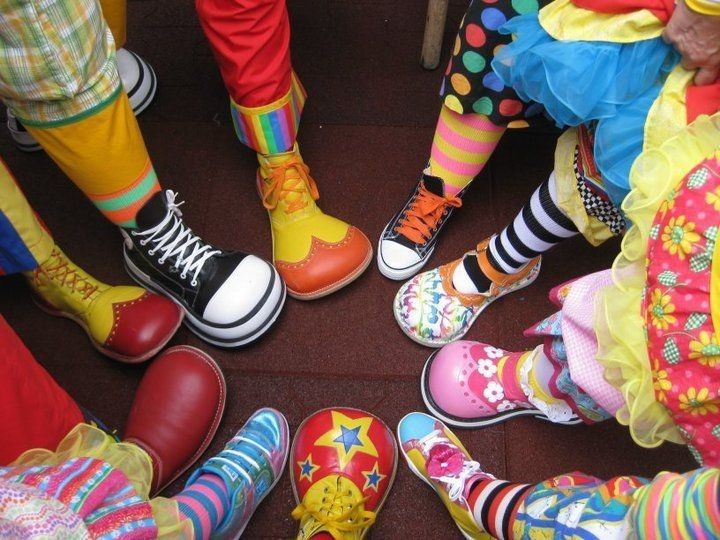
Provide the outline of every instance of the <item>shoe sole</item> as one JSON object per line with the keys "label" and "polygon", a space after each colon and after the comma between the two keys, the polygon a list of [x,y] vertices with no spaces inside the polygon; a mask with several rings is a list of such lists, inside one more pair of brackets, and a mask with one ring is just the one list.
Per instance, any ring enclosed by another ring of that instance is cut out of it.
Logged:
{"label": "shoe sole", "polygon": [[463,428],[476,428],[492,426],[506,421],[516,417],[531,416],[537,419],[561,425],[575,425],[583,423],[581,419],[575,415],[570,420],[559,422],[554,422],[537,408],[525,408],[517,409],[501,412],[491,417],[482,418],[477,420],[469,420],[449,415],[441,410],[435,403],[430,394],[428,373],[434,359],[440,351],[434,351],[429,357],[424,365],[421,377],[421,392],[423,401],[426,407],[431,414],[445,423],[454,427]]}
{"label": "shoe sole", "polygon": [[195,334],[204,341],[220,348],[229,349],[239,348],[248,345],[261,337],[273,326],[280,314],[286,298],[286,287],[276,270],[270,265],[281,286],[280,298],[267,319],[256,329],[249,334],[234,341],[220,341],[216,338],[197,326],[196,318],[173,293],[155,284],[149,276],[140,270],[128,258],[124,251],[123,253],[125,268],[130,277],[140,285],[168,298],[177,304],[185,314],[184,321],[186,326]]}
{"label": "shoe sole", "polygon": [[166,481],[163,485],[158,487],[151,495],[151,497],[156,496],[194,465],[211,444],[218,429],[223,416],[226,404],[227,390],[227,384],[221,369],[215,360],[209,355],[203,351],[195,347],[187,345],[176,346],[176,349],[190,350],[199,355],[208,363],[219,378],[221,382],[222,394],[222,405],[216,412],[214,420],[210,427],[202,444],[188,462],[171,478]]}
{"label": "shoe sole", "polygon": [[147,109],[154,99],[157,91],[157,78],[153,68],[150,64],[141,61],[139,57],[131,51],[127,51],[130,53],[137,64],[140,76],[136,82],[134,87],[127,93],[129,97],[136,92],[142,84],[145,74],[145,68],[147,68],[148,75],[150,78],[150,88],[148,93],[136,107],[133,107],[133,111],[136,116],[139,115]]}
{"label": "shoe sole", "polygon": [[86,333],[93,347],[99,352],[105,356],[117,361],[128,364],[138,364],[146,361],[158,354],[172,338],[178,330],[184,319],[182,316],[167,338],[162,341],[158,346],[141,356],[137,357],[126,356],[109,350],[96,342],[93,338],[89,329],[83,320],[76,316],[50,306],[33,294],[31,297],[33,301],[41,310],[50,315],[71,320],[80,326]]}
{"label": "shoe sole", "polygon": [[251,520],[253,514],[268,495],[270,494],[282,477],[283,472],[288,463],[290,452],[290,432],[289,425],[285,416],[274,408],[267,407],[265,408],[275,412],[282,418],[288,435],[284,450],[285,455],[282,466],[279,470],[278,474],[269,488],[258,500],[257,503],[240,530],[235,534],[237,535],[230,537],[234,540],[238,540],[242,535],[242,534]]}
{"label": "shoe sole", "polygon": [[[426,484],[439,496],[439,493],[436,487],[427,479],[424,476],[416,467],[408,457],[404,450],[400,450],[408,466],[412,472]],[[396,429],[397,444],[402,449],[402,444],[399,432],[399,428],[403,421],[413,413],[408,413],[400,420]],[[466,539],[471,540],[476,540],[468,534],[456,523],[457,527]]]}
{"label": "shoe sole", "polygon": [[345,287],[359,278],[363,274],[370,264],[374,256],[372,249],[370,249],[368,254],[361,264],[350,274],[338,281],[318,291],[310,293],[301,293],[294,291],[288,287],[288,295],[297,300],[307,301],[321,298],[329,295]]}
{"label": "shoe sole", "polygon": [[431,248],[424,258],[417,263],[405,269],[397,269],[389,267],[383,260],[382,257],[381,245],[383,240],[382,237],[378,240],[377,255],[376,259],[378,268],[381,274],[389,279],[396,281],[400,281],[408,279],[417,274],[427,263],[434,251],[435,245]]}
{"label": "shoe sole", "polygon": [[[393,439],[394,446],[394,462],[393,470],[391,475],[384,495],[373,512],[378,515],[386,501],[389,494],[394,483],[398,466],[398,455],[399,451],[397,441]],[[341,408],[360,412],[367,415],[367,411],[360,409],[349,407],[337,407],[328,407],[317,411],[305,419],[296,430],[290,450],[290,455],[294,455],[295,445],[297,435],[302,429],[311,416],[323,411],[332,410]],[[301,501],[297,492],[296,485],[292,464],[289,464],[289,471],[292,489],[296,505],[300,505]],[[391,435],[393,432],[382,419],[373,415],[376,419],[380,421]],[[369,530],[369,527],[360,537],[360,539],[364,538]]]}
{"label": "shoe sole", "polygon": [[16,147],[19,150],[26,153],[33,153],[38,152],[42,150],[42,148],[40,144],[36,142],[32,143],[26,143],[20,142],[11,132],[11,137],[12,137]]}
{"label": "shoe sole", "polygon": [[507,295],[520,290],[534,283],[539,275],[541,264],[539,261],[537,271],[532,279],[525,278],[515,284],[514,288],[498,295],[484,303],[471,318],[469,323],[463,333],[451,339],[429,342],[411,334],[403,325],[398,314],[399,312],[398,304],[400,290],[396,295],[393,304],[393,312],[395,319],[403,333],[413,341],[421,345],[432,348],[440,348],[448,344],[462,339],[472,327],[477,318],[491,305],[500,299]]}

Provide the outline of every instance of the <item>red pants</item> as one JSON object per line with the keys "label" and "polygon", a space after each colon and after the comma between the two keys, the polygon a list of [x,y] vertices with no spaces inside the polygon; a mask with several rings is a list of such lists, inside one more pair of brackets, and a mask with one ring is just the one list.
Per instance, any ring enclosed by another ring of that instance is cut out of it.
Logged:
{"label": "red pants", "polygon": [[276,101],[289,92],[292,72],[289,47],[290,27],[285,0],[196,0],[196,6],[203,29],[210,43],[220,68],[227,90],[235,103],[243,107],[260,107]]}
{"label": "red pants", "polygon": [[78,406],[37,361],[0,314],[0,466],[7,465],[25,451],[32,448],[41,448],[54,449],[70,430],[83,421],[83,416]]}

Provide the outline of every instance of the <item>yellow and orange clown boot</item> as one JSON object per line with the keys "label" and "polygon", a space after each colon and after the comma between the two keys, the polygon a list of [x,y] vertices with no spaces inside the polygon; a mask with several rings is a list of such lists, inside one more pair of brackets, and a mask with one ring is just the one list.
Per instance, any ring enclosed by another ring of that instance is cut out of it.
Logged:
{"label": "yellow and orange clown boot", "polygon": [[34,297],[39,307],[50,314],[68,318],[78,323],[87,333],[94,347],[105,355],[124,363],[138,363],[149,359],[161,350],[173,336],[183,320],[183,311],[170,300],[135,286],[111,286],[98,281],[71,261],[59,247],[53,246],[49,257],[32,271],[23,272],[34,293]]}
{"label": "yellow and orange clown boot", "polygon": [[360,276],[372,259],[372,247],[366,236],[357,228],[324,213],[316,203],[319,196],[318,188],[301,156],[296,143],[289,152],[265,155],[259,154],[258,186],[270,219],[273,242],[273,259],[275,266],[287,285],[288,293],[297,299],[310,300],[327,295],[345,286]]}
{"label": "yellow and orange clown boot", "polygon": [[293,441],[290,454],[291,481],[297,504],[291,515],[299,522],[298,539],[329,538],[336,540],[358,540],[364,538],[385,501],[393,483],[397,466],[398,450],[392,433],[380,418],[361,410],[349,408],[329,408],[314,413],[300,425]]}

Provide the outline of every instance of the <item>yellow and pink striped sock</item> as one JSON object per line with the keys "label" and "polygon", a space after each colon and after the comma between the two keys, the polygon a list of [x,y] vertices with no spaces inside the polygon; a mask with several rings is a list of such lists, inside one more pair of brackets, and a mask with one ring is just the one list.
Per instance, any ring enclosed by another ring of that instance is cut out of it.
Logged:
{"label": "yellow and pink striped sock", "polygon": [[478,114],[459,114],[443,105],[439,117],[432,146],[429,164],[430,168],[429,174],[439,177],[445,182],[446,196],[453,196],[468,185],[482,170],[492,154],[505,130],[505,126],[496,126],[486,116]]}

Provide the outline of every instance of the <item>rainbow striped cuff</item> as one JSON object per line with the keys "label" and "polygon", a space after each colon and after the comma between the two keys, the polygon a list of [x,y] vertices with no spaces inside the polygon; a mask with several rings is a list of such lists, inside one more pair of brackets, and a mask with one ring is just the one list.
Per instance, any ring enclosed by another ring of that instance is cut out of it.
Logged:
{"label": "rainbow striped cuff", "polygon": [[137,227],[135,218],[138,212],[149,198],[161,189],[151,161],[148,159],[142,172],[134,181],[124,188],[113,193],[100,195],[88,194],[89,197],[99,210],[111,221],[121,227],[126,228]]}
{"label": "rainbow striped cuff", "polygon": [[306,93],[294,71],[291,78],[291,86],[286,95],[273,103],[260,107],[251,108],[240,106],[231,100],[231,114],[237,135],[241,142],[261,154],[272,154],[285,152],[291,149],[294,145],[301,115],[306,99]]}

